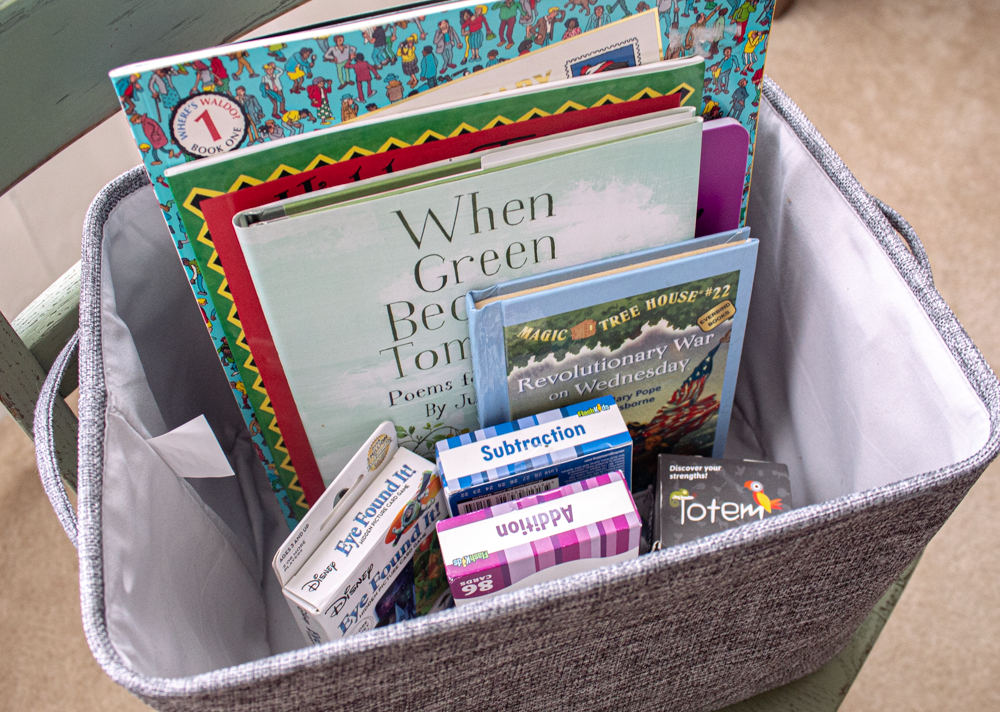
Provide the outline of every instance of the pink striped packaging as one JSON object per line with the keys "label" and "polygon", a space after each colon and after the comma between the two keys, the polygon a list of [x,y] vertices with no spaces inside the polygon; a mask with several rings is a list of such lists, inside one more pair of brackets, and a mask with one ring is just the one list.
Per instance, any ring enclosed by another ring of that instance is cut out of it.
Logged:
{"label": "pink striped packaging", "polygon": [[639,548],[641,521],[622,472],[615,471],[540,494],[439,521],[437,531],[449,584],[457,605],[637,557]]}

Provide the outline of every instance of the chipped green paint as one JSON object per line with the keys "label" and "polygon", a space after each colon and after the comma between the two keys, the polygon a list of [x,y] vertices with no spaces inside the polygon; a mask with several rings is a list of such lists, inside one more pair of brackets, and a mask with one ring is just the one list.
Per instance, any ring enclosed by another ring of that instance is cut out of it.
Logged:
{"label": "chipped green paint", "polygon": [[297,6],[305,0],[174,0],[165,3],[136,0],[8,0],[0,3],[0,104],[0,157],[0,195],[58,151],[120,109],[108,73],[111,69],[133,62],[184,52],[228,42]]}
{"label": "chipped green paint", "polygon": [[[8,321],[0,314],[0,403],[6,408],[29,437],[33,437],[34,411],[46,373]],[[75,488],[77,467],[77,419],[62,399],[58,398],[53,413],[53,436],[60,472],[69,486]]]}
{"label": "chipped green paint", "polygon": [[[12,323],[14,330],[45,372],[49,370],[63,348],[77,330],[79,322],[80,266],[79,261],[20,313]],[[68,368],[59,393],[64,397],[76,389],[78,381],[75,357]]]}

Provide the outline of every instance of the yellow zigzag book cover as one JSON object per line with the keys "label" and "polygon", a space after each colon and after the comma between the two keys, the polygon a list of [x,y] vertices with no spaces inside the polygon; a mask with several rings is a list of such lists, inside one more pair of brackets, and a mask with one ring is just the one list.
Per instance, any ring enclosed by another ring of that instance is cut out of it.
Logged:
{"label": "yellow zigzag book cover", "polygon": [[[169,185],[181,207],[180,212],[196,259],[184,261],[194,282],[198,282],[206,318],[221,326],[225,336],[219,349],[220,357],[236,384],[233,391],[241,406],[252,408],[251,430],[261,434],[276,458],[270,472],[284,487],[302,492],[297,483],[301,467],[293,467],[265,383],[251,353],[221,263],[199,205],[206,199],[358,156],[382,153],[494,127],[592,107],[679,93],[682,105],[698,107],[701,98],[700,78],[704,61],[694,58],[547,84],[543,86],[510,91],[486,101],[469,100],[404,116],[351,123],[277,143],[260,145],[230,156],[196,161],[167,171]],[[299,518],[307,505],[302,498],[291,497],[294,515]]]}

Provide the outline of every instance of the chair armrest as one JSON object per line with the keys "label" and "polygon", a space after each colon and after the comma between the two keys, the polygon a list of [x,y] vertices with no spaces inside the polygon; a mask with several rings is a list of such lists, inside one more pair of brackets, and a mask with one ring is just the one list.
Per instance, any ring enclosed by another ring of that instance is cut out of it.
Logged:
{"label": "chair armrest", "polygon": [[[46,374],[59,351],[77,329],[79,294],[79,264],[62,277],[28,307],[15,321],[17,329],[0,313],[0,405],[4,406],[27,435],[33,437],[35,409]],[[57,398],[51,413],[51,429],[54,447],[58,457],[60,474],[70,487],[75,487],[77,463],[77,419],[62,398]],[[71,389],[76,387],[77,374],[74,366]],[[47,361],[44,369],[38,358]],[[33,345],[33,350],[26,341]]]}
{"label": "chair armrest", "polygon": [[[61,350],[77,330],[79,324],[80,266],[79,262],[59,278],[16,317],[12,323],[13,328],[44,372],[48,372]],[[78,376],[76,365],[71,364],[59,392],[64,398],[77,388]]]}
{"label": "chair armrest", "polygon": [[[0,51],[0,67],[10,68],[0,75],[0,116],[4,129],[0,134],[0,195],[79,136],[121,110],[108,71],[131,62],[186,52],[229,42],[300,4],[305,0],[213,0],[173,0],[166,2],[131,0],[104,2],[73,0],[4,0],[0,2],[0,28],[4,28]],[[24,72],[9,69],[24,66]]]}

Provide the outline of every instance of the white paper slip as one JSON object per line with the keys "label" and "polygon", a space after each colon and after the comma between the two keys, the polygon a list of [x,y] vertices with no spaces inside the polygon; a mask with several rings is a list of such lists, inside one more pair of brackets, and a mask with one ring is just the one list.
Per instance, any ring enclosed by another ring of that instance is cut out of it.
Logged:
{"label": "white paper slip", "polygon": [[178,476],[184,478],[218,478],[231,476],[235,474],[204,415],[202,415],[160,436],[147,440],[150,446],[171,469]]}

